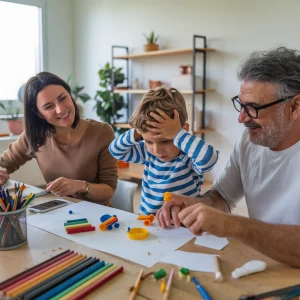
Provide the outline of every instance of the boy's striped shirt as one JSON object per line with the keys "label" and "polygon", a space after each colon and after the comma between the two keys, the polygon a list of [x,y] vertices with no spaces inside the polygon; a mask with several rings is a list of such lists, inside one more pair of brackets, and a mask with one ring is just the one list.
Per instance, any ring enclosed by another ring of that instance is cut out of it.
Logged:
{"label": "boy's striped shirt", "polygon": [[206,143],[201,139],[187,132],[183,129],[176,135],[173,141],[174,145],[181,150],[180,154],[174,159],[164,163],[155,156],[148,152],[144,140],[135,141],[134,136],[134,129],[131,129],[117,138],[110,144],[109,149],[111,153],[116,159],[128,162],[144,164],[144,169],[142,181],[142,196],[140,208],[140,214],[154,214],[160,209],[164,202],[163,200],[164,192],[168,191],[172,193],[186,195],[192,197],[199,197],[204,173],[210,171],[217,161],[218,157],[218,152],[210,145]]}

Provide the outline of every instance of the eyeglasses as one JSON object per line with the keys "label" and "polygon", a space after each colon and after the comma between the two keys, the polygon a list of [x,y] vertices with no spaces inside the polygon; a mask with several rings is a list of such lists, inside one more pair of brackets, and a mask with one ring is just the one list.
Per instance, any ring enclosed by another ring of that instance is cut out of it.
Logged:
{"label": "eyeglasses", "polygon": [[274,105],[284,101],[292,98],[296,96],[297,94],[296,95],[288,96],[284,97],[273,102],[269,103],[265,105],[259,106],[255,106],[252,104],[244,104],[240,101],[238,96],[236,96],[232,98],[231,99],[236,110],[239,112],[243,109],[249,117],[253,118],[257,118],[258,116],[258,111]]}

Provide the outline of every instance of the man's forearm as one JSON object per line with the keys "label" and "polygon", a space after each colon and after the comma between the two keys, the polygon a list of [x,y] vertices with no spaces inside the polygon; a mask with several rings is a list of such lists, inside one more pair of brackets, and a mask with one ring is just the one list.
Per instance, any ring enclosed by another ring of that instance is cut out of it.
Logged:
{"label": "man's forearm", "polygon": [[204,194],[201,199],[201,202],[219,210],[223,211],[227,213],[230,213],[230,209],[227,203],[216,190],[210,190]]}
{"label": "man's forearm", "polygon": [[270,224],[255,220],[236,216],[229,216],[229,222],[226,227],[226,236],[236,239],[254,248],[260,252],[276,260],[294,267],[300,267],[300,241],[299,237],[300,229],[300,225],[292,225]]}

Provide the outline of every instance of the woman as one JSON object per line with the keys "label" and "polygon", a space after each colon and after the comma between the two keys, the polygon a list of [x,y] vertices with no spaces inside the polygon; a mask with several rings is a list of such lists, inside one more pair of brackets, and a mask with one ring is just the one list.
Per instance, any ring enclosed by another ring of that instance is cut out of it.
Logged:
{"label": "woman", "polygon": [[67,83],[55,75],[47,72],[42,72],[29,79],[25,87],[24,95],[25,130],[15,142],[9,145],[9,149],[1,155],[0,185],[8,181],[8,175],[33,158],[36,158],[44,178],[48,184],[46,190],[58,196],[72,196],[76,198],[85,199],[105,205],[109,205],[109,201],[112,197],[117,185],[117,170],[116,161],[109,153],[108,146],[114,139],[114,134],[112,129],[108,124],[91,120],[80,119],[78,107],[71,95],[71,90]]}

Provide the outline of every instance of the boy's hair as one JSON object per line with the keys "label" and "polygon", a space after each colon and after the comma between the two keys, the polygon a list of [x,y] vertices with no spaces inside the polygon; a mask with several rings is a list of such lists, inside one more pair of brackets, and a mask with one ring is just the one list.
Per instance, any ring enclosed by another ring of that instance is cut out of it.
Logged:
{"label": "boy's hair", "polygon": [[174,118],[174,110],[178,111],[181,127],[185,124],[188,118],[185,101],[183,96],[178,90],[174,88],[158,87],[159,88],[149,90],[144,96],[134,111],[130,119],[129,123],[131,127],[136,129],[144,133],[147,132],[146,126],[150,127],[152,126],[147,125],[145,121],[157,121],[149,115],[152,112],[159,114],[156,110],[158,108],[167,114],[170,118]]}

